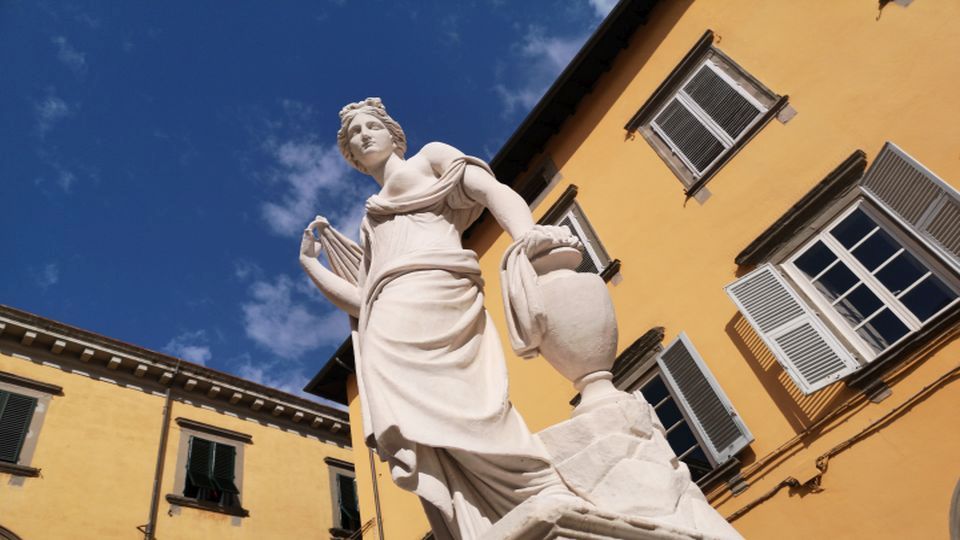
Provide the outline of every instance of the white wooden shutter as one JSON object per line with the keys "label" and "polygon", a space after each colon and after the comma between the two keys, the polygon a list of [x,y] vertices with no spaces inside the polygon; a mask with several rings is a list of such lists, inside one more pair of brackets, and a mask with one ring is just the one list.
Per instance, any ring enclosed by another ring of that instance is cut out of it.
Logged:
{"label": "white wooden shutter", "polygon": [[752,441],[753,437],[685,333],[681,334],[658,355],[657,362],[676,402],[680,404],[715,466],[722,464],[735,455]]}
{"label": "white wooden shutter", "polygon": [[946,261],[960,271],[960,193],[922,165],[893,143],[887,142],[881,150],[865,175],[862,184],[862,189],[875,200],[897,216],[936,252],[940,253]]}
{"label": "white wooden shutter", "polygon": [[810,394],[858,369],[859,364],[826,327],[771,264],[765,264],[725,288],[727,293],[788,374],[804,394]]}

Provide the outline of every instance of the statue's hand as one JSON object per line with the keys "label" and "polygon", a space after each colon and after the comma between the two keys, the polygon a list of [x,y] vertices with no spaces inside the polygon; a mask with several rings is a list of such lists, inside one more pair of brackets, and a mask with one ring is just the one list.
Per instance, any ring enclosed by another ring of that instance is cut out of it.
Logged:
{"label": "statue's hand", "polygon": [[321,250],[321,246],[318,239],[323,230],[330,226],[328,220],[321,216],[317,216],[308,226],[303,233],[299,256],[313,259],[317,258]]}

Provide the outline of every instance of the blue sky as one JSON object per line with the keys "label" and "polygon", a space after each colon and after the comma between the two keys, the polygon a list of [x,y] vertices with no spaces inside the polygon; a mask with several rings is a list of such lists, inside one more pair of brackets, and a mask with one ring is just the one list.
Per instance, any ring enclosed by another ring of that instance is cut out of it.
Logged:
{"label": "blue sky", "polygon": [[336,150],[337,111],[348,102],[379,95],[405,130],[411,150],[438,139],[485,159],[492,157],[615,2],[611,0],[424,2],[353,1],[215,2],[88,2],[7,0],[0,3],[0,232],[5,256],[0,272],[1,303],[297,393],[347,335],[346,316],[334,310],[307,281],[297,262],[300,232],[315,214],[327,215],[339,229],[352,234],[358,226],[363,201],[374,192],[377,184],[347,167]]}

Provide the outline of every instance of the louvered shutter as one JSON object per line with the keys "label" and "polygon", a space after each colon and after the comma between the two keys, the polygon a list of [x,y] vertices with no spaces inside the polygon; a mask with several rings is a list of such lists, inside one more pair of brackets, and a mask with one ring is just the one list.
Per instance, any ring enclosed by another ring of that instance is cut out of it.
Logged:
{"label": "louvered shutter", "polygon": [[336,475],[339,494],[340,527],[347,530],[354,530],[359,528],[360,522],[356,493],[355,478],[343,475]]}
{"label": "louvered shutter", "polygon": [[193,485],[199,488],[216,489],[211,473],[213,462],[213,451],[214,443],[210,441],[197,437],[191,437],[187,471],[188,476]]}
{"label": "louvered shutter", "polygon": [[766,264],[726,287],[727,293],[788,374],[804,394],[809,394],[845,376],[858,368],[858,363],[853,358],[771,264]]}
{"label": "louvered shutter", "polygon": [[597,265],[586,249],[587,244],[589,240],[583,233],[578,226],[574,225],[572,217],[569,214],[561,220],[558,225],[567,227],[581,242],[585,247],[581,249],[582,259],[580,265],[574,270],[578,272],[599,273]]}
{"label": "louvered shutter", "polygon": [[18,462],[23,443],[26,437],[37,401],[35,398],[0,390],[0,461],[14,463]]}
{"label": "louvered shutter", "polygon": [[960,269],[960,193],[923,166],[893,143],[887,142],[865,175],[862,184],[862,189],[878,202],[899,217],[936,251],[940,253],[955,269]]}
{"label": "louvered shutter", "polygon": [[659,354],[657,362],[675,400],[683,407],[684,411],[716,466],[724,463],[749,444],[754,438],[684,332]]}
{"label": "louvered shutter", "polygon": [[239,491],[234,482],[235,476],[236,448],[229,445],[219,443],[215,443],[214,450],[213,480],[218,489],[224,492],[237,494]]}
{"label": "louvered shutter", "polygon": [[732,139],[737,139],[756,118],[763,112],[715,71],[704,64],[684,87],[683,91]]}
{"label": "louvered shutter", "polygon": [[677,98],[673,98],[655,118],[651,126],[672,145],[676,153],[691,167],[693,172],[698,175],[706,170],[726,148],[722,141],[710,130]]}

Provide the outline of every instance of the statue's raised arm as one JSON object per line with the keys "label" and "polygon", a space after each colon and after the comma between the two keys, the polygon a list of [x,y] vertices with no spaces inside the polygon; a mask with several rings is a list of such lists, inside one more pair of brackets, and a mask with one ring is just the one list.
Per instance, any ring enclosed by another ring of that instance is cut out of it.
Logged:
{"label": "statue's raised arm", "polygon": [[[316,286],[333,304],[353,317],[358,319],[360,307],[360,294],[358,286],[358,276],[361,254],[359,246],[332,227],[324,217],[318,216],[304,229],[300,249],[300,264]],[[327,269],[319,262],[318,257],[321,251],[325,251],[331,269]]]}

